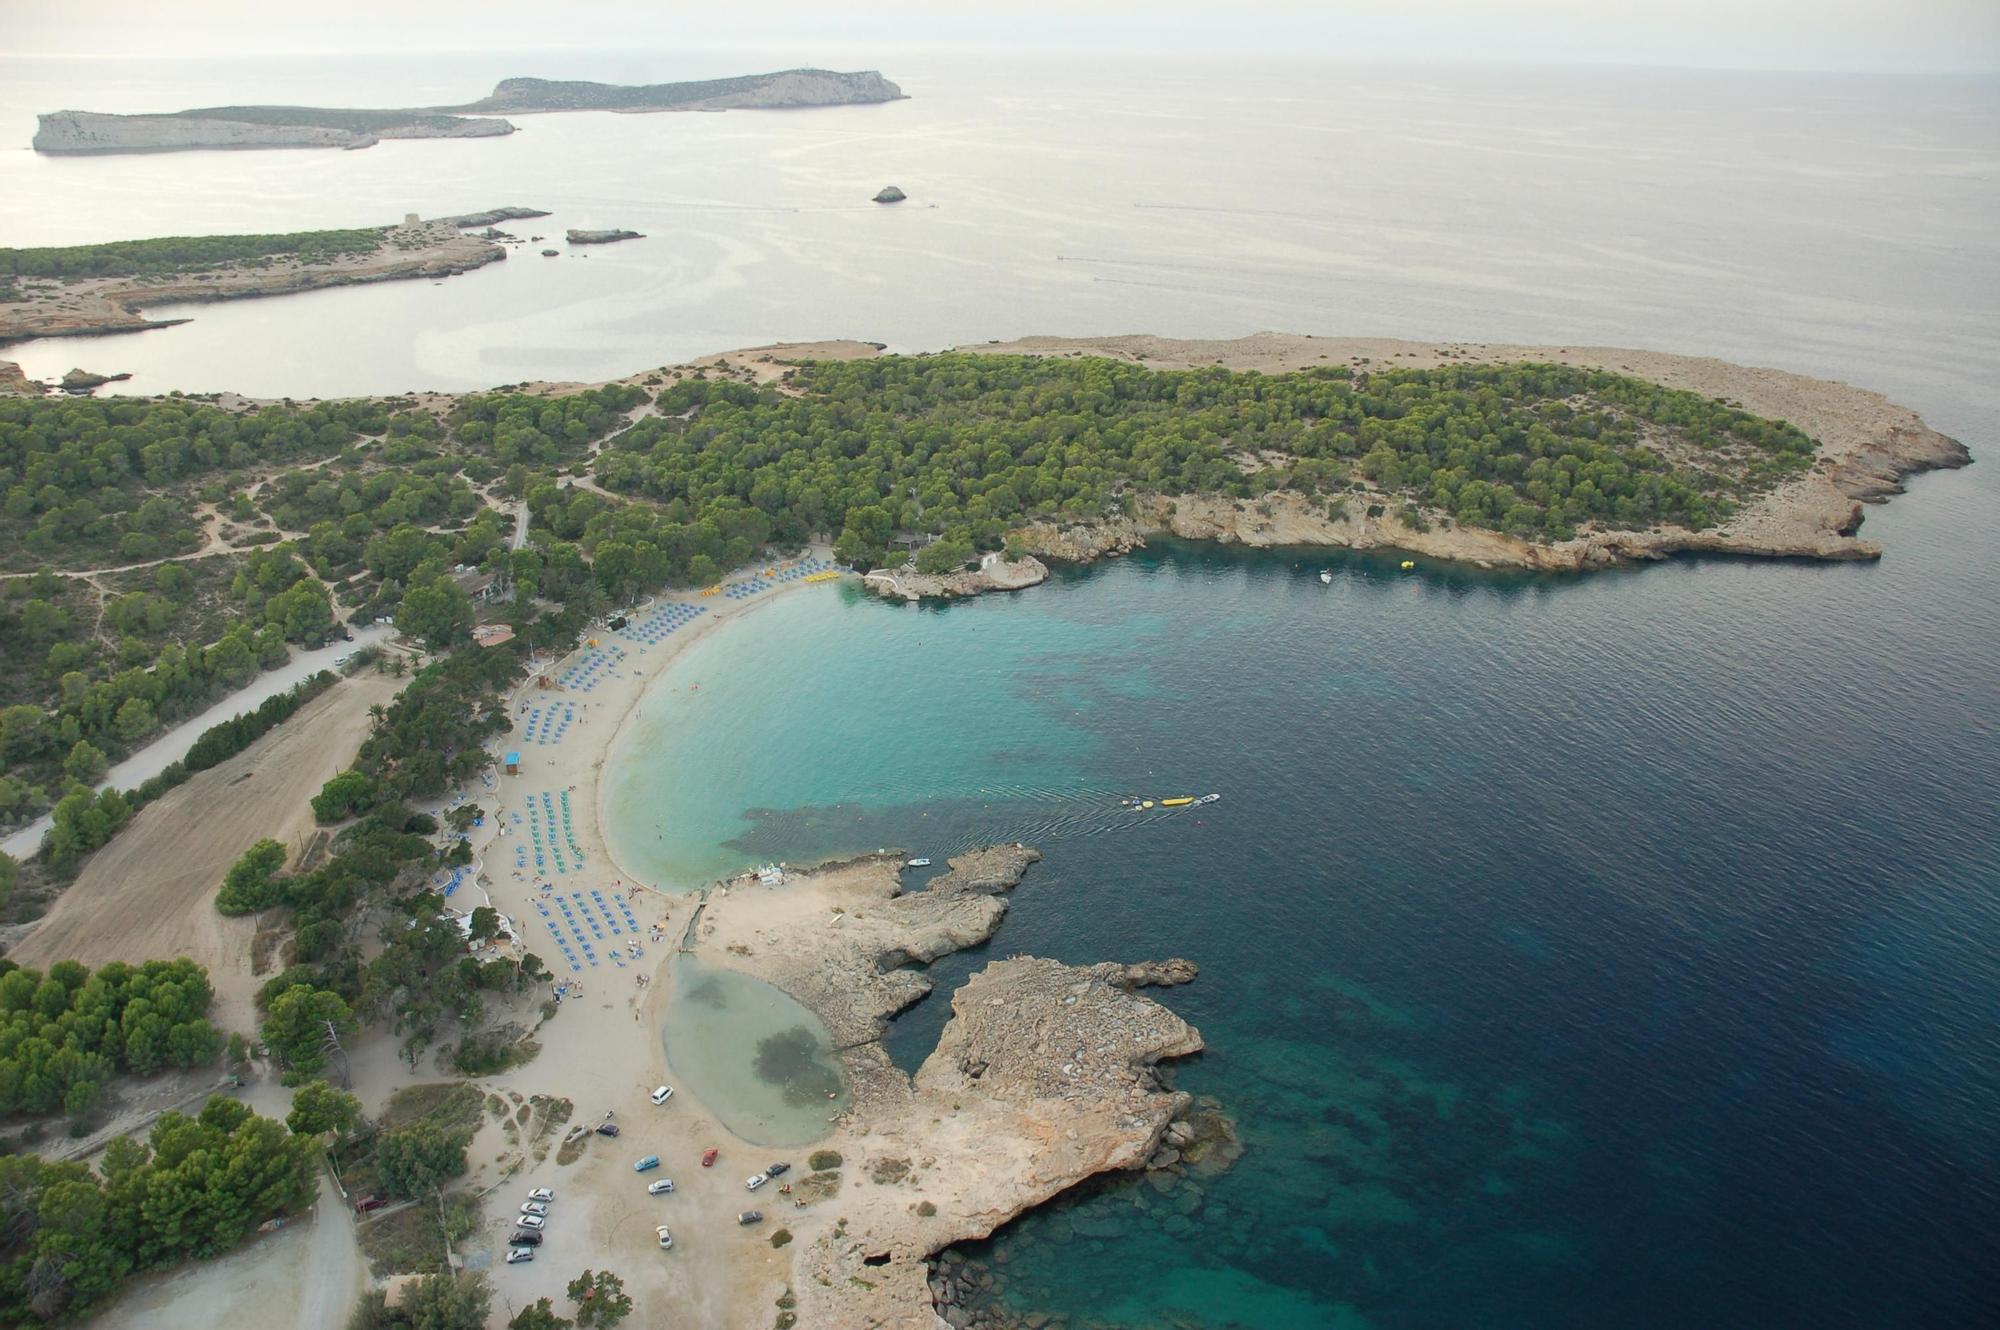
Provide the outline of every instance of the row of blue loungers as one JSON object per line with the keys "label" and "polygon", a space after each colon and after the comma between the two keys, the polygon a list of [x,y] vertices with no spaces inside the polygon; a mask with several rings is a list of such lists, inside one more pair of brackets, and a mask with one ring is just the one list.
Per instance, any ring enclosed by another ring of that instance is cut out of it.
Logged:
{"label": "row of blue loungers", "polygon": [[565,688],[593,691],[597,683],[628,654],[620,646],[607,649],[591,648],[577,661],[558,676],[558,682]]}
{"label": "row of blue loungers", "polygon": [[725,586],[723,594],[731,599],[743,599],[774,586],[797,581],[816,573],[835,569],[836,565],[813,558],[796,561],[787,568],[763,571],[748,579]]}
{"label": "row of blue loungers", "polygon": [[667,602],[641,619],[632,617],[620,632],[629,639],[650,644],[658,644],[670,633],[706,612],[706,608],[679,602]]}
{"label": "row of blue loungers", "polygon": [[[532,865],[537,876],[568,874],[572,867],[580,872],[584,865],[584,856],[574,837],[569,791],[560,792],[559,800],[546,791],[529,795],[526,825],[531,844],[516,843],[516,867],[525,870],[530,866],[530,854],[532,849]],[[523,823],[519,813],[511,815],[518,826]],[[560,840],[556,837],[559,825]]]}
{"label": "row of blue loungers", "polygon": [[544,745],[557,743],[562,740],[575,717],[574,705],[566,702],[559,708],[553,703],[546,707],[531,704],[526,707],[522,717],[523,738],[528,742]]}
{"label": "row of blue loungers", "polygon": [[[535,906],[573,973],[581,971],[586,963],[593,967],[601,963],[596,944],[606,942],[607,930],[612,939],[629,935],[635,942],[640,928],[627,900],[618,892],[605,893],[597,889],[552,896],[554,910],[548,901],[536,899]],[[626,967],[624,944],[613,942],[605,950],[620,969]]]}

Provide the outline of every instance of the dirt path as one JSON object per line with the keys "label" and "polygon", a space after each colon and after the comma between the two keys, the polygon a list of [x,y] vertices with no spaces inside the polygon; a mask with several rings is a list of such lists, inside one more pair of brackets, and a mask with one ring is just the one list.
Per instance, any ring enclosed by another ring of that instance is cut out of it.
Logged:
{"label": "dirt path", "polygon": [[253,998],[260,979],[252,972],[251,947],[255,921],[223,918],[212,907],[212,897],[230,863],[259,838],[271,836],[298,850],[313,828],[308,800],[327,779],[348,764],[371,724],[369,707],[389,702],[401,683],[390,676],[370,673],[342,682],[239,755],[192,778],[144,810],[127,830],[93,858],[45,917],[8,954],[17,963],[42,967],[70,958],[94,967],[113,960],[135,961],[185,955],[206,966],[218,996],[212,1019],[225,1028],[249,1031],[255,1026]]}
{"label": "dirt path", "polygon": [[209,1330],[214,1326],[287,1327],[291,1330],[343,1330],[364,1281],[354,1229],[330,1181],[322,1177],[320,1198],[312,1214],[215,1261],[188,1263],[165,1275],[145,1281],[89,1321],[92,1330]]}

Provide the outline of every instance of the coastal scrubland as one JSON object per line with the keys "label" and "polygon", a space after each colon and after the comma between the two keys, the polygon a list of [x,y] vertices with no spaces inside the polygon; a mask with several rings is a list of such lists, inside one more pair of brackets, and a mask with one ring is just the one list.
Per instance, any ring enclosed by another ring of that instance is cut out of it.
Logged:
{"label": "coastal scrubland", "polygon": [[[347,622],[394,616],[402,630],[438,649],[465,640],[475,610],[449,573],[470,566],[504,575],[521,594],[563,606],[571,628],[601,609],[668,586],[706,585],[769,548],[798,548],[818,535],[858,567],[900,562],[909,546],[919,573],[946,573],[1012,543],[1022,529],[1120,522],[1148,503],[1205,511],[1219,502],[1426,532],[1448,527],[1546,548],[1604,530],[1710,532],[1814,465],[1816,443],[1803,429],[1701,394],[1598,368],[1530,362],[1394,367],[1321,366],[1275,375],[1213,367],[1159,370],[1107,358],[957,354],[806,361],[761,375],[713,364],[589,389],[295,404],[153,399],[0,401],[0,565],[19,570],[0,596],[0,638],[16,676],[0,726],[0,816],[28,817],[53,804],[101,755],[113,759],[170,719]],[[546,646],[563,632],[516,614],[515,630]],[[513,510],[525,506],[536,539],[512,549]],[[216,605],[241,616],[213,637]],[[111,587],[106,572],[155,584]]]}
{"label": "coastal scrubland", "polygon": [[228,264],[254,263],[285,255],[307,262],[321,262],[335,255],[370,253],[381,244],[390,227],[269,234],[164,237],[72,246],[28,248],[0,248],[0,277],[51,277],[56,278],[149,276],[207,271]]}

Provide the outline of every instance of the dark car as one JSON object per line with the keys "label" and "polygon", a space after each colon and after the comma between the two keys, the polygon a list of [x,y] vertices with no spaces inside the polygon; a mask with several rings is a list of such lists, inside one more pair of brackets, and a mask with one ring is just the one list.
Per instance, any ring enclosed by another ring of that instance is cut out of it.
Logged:
{"label": "dark car", "polygon": [[509,1238],[509,1246],[540,1246],[543,1241],[543,1234],[528,1230],[516,1230]]}
{"label": "dark car", "polygon": [[354,1202],[354,1207],[357,1214],[364,1214],[384,1206],[386,1202],[384,1198],[378,1195],[371,1194],[357,1198]]}
{"label": "dark car", "polygon": [[598,1134],[610,1137],[617,1137],[620,1133],[620,1129],[615,1123],[609,1122],[599,1123],[595,1130]]}
{"label": "dark car", "polygon": [[789,1171],[790,1163],[780,1162],[770,1165],[765,1171],[768,1176],[774,1178],[780,1176]]}
{"label": "dark car", "polygon": [[760,1211],[754,1210],[739,1212],[738,1223],[746,1226],[761,1223],[764,1217]]}

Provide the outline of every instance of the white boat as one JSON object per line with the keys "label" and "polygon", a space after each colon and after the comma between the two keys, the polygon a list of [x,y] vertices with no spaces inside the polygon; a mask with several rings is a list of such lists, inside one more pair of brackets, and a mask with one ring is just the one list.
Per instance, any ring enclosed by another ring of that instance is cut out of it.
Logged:
{"label": "white boat", "polygon": [[1219,801],[1221,797],[1218,793],[1210,793],[1200,797],[1194,802],[1198,806],[1205,806]]}
{"label": "white boat", "polygon": [[1334,577],[1332,569],[1324,569],[1319,574],[1319,580],[1324,584],[1331,584]]}
{"label": "white boat", "polygon": [[910,859],[906,861],[906,867],[914,868],[918,868],[931,866],[932,860],[926,857],[919,857]]}

